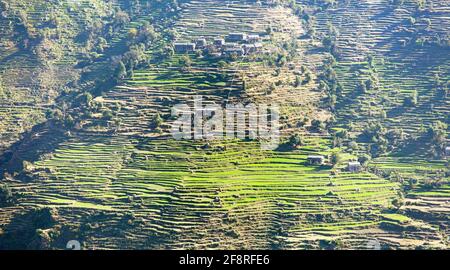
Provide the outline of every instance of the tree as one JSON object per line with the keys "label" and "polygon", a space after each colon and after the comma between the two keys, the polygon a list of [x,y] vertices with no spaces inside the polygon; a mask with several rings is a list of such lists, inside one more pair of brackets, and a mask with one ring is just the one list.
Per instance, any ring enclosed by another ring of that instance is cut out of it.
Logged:
{"label": "tree", "polygon": [[151,121],[150,126],[153,129],[157,129],[161,127],[164,121],[159,113],[155,114]]}
{"label": "tree", "polygon": [[435,154],[442,152],[446,145],[447,130],[448,126],[444,123],[440,121],[438,121],[429,127],[427,133],[427,137],[429,141],[432,145],[432,149]]}
{"label": "tree", "polygon": [[4,89],[2,77],[0,75],[0,98],[5,98],[5,89]]}
{"label": "tree", "polygon": [[106,39],[102,37],[99,37],[98,40],[96,48],[97,52],[102,53],[103,53],[105,49],[108,45],[108,43]]}
{"label": "tree", "polygon": [[318,132],[322,132],[326,129],[326,125],[323,121],[319,120],[313,120],[311,123],[311,128],[316,131]]}
{"label": "tree", "polygon": [[408,107],[413,107],[417,106],[418,102],[418,94],[416,90],[414,90],[413,93],[412,92],[410,96],[405,97],[403,104]]}
{"label": "tree", "polygon": [[365,85],[366,83],[366,88],[369,90],[375,89],[376,88],[378,84],[377,79],[373,76],[370,77],[370,78],[366,80]]}
{"label": "tree", "polygon": [[115,71],[114,75],[115,79],[119,81],[125,79],[127,75],[127,70],[124,63],[121,61],[120,61]]}
{"label": "tree", "polygon": [[79,103],[83,105],[89,106],[92,101],[93,101],[93,97],[91,93],[87,92],[84,92],[79,98]]}
{"label": "tree", "polygon": [[396,198],[391,201],[393,202],[391,202],[394,207],[398,209],[400,209],[404,204],[404,199],[400,197],[401,198]]}
{"label": "tree", "polygon": [[217,63],[218,68],[223,69],[224,69],[228,67],[228,63],[226,62],[227,61],[221,60]]}
{"label": "tree", "polygon": [[375,142],[379,141],[380,138],[385,136],[386,132],[386,129],[378,122],[374,123],[370,123],[367,125],[363,131],[362,136],[366,141],[371,142]]}
{"label": "tree", "polygon": [[67,128],[71,128],[75,125],[75,121],[73,117],[71,115],[67,115],[65,119],[64,120],[64,124]]}
{"label": "tree", "polygon": [[305,75],[305,79],[304,79],[303,83],[306,84],[310,82],[311,82],[312,78],[312,75],[310,71],[308,70]]}
{"label": "tree", "polygon": [[334,167],[335,166],[342,160],[341,154],[339,153],[332,153],[330,160],[330,161]]}
{"label": "tree", "polygon": [[0,10],[8,11],[9,10],[9,6],[8,2],[7,2],[3,0],[1,1],[0,2]]}
{"label": "tree", "polygon": [[357,92],[361,94],[363,94],[367,93],[367,86],[365,82],[364,81],[360,81],[357,87]]}
{"label": "tree", "polygon": [[366,154],[363,155],[358,158],[358,162],[359,162],[364,166],[365,166],[370,162],[371,158],[371,156]]}
{"label": "tree", "polygon": [[13,202],[13,197],[12,192],[10,188],[7,184],[0,184],[0,207],[3,207],[11,205]]}
{"label": "tree", "polygon": [[130,18],[128,14],[122,11],[118,11],[115,15],[114,18],[114,25],[117,26],[121,27],[130,22]]}
{"label": "tree", "polygon": [[332,37],[328,36],[326,37],[322,40],[323,47],[324,46],[329,52],[334,44],[334,41]]}
{"label": "tree", "polygon": [[300,87],[302,84],[302,79],[301,77],[297,75],[295,79],[295,81],[294,86],[296,87]]}
{"label": "tree", "polygon": [[130,46],[129,51],[124,54],[122,60],[127,67],[129,67],[130,72],[131,71],[137,66],[148,61],[148,56],[145,51],[145,45],[141,43]]}
{"label": "tree", "polygon": [[389,142],[389,146],[392,147],[398,146],[405,138],[405,134],[402,128],[396,128],[389,130],[386,134],[386,138],[387,138]]}
{"label": "tree", "polygon": [[303,142],[302,138],[299,134],[295,134],[290,137],[287,143],[288,147],[293,149],[297,148],[303,144]]}
{"label": "tree", "polygon": [[179,60],[179,65],[182,67],[187,69],[191,67],[192,63],[192,61],[190,57],[188,56],[190,55],[186,55],[182,56]]}
{"label": "tree", "polygon": [[153,26],[151,25],[147,22],[145,22],[143,26],[140,29],[138,35],[138,39],[141,43],[142,42],[148,46],[149,45],[157,38],[157,34]]}

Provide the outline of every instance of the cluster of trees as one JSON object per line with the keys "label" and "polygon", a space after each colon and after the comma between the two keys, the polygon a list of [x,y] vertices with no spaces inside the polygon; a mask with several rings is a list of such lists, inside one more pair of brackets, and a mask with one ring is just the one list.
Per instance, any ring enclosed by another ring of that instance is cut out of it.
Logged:
{"label": "cluster of trees", "polygon": [[349,139],[349,135],[347,130],[343,129],[343,130],[338,131],[333,134],[333,146],[335,147],[339,147],[343,146],[343,143]]}
{"label": "cluster of trees", "polygon": [[184,0],[152,0],[148,1],[134,0],[124,0],[124,6],[129,12],[132,16],[136,16],[144,13],[148,14],[150,10],[158,12],[162,12],[167,14],[176,12],[179,8],[179,2],[181,2]]}
{"label": "cluster of trees", "polygon": [[290,136],[286,142],[280,146],[280,149],[287,149],[291,150],[296,149],[303,145],[303,139],[300,134],[294,134]]}
{"label": "cluster of trees", "polygon": [[333,26],[332,22],[328,23],[328,34],[322,40],[322,44],[325,50],[331,54],[336,58],[339,58],[340,54],[340,52],[337,46],[338,41],[339,37],[339,33],[337,29]]}
{"label": "cluster of trees", "polygon": [[326,131],[329,123],[328,123],[321,120],[315,119],[311,121],[311,125],[310,130],[316,132],[322,133]]}
{"label": "cluster of trees", "polygon": [[370,122],[365,128],[359,138],[364,142],[370,143],[369,148],[369,152],[372,157],[378,157],[389,152],[397,150],[405,146],[407,137],[405,132],[400,128],[387,129],[379,122]]}
{"label": "cluster of trees", "polygon": [[46,113],[46,118],[64,126],[68,128],[72,128],[73,127],[75,123],[74,119],[68,112],[68,107],[67,103],[62,103],[62,105],[60,106],[55,106],[55,108],[47,110]]}
{"label": "cluster of trees", "polygon": [[303,85],[307,84],[312,81],[313,77],[312,73],[309,69],[304,66],[301,66],[300,70],[296,71],[295,73],[296,75],[294,83],[294,87],[299,87]]}
{"label": "cluster of trees", "polygon": [[[412,147],[408,142],[409,138],[404,131],[400,128],[387,129],[380,122],[370,122],[365,128],[360,136],[360,140],[369,144],[369,152],[372,157],[377,157],[392,151],[399,150],[408,147]],[[432,155],[437,156],[443,156],[445,153],[445,148],[447,145],[446,138],[447,140],[447,125],[439,120],[431,125],[428,129],[426,129],[418,142],[425,143],[430,147],[427,147]]]}
{"label": "cluster of trees", "polygon": [[280,44],[278,53],[276,52],[262,56],[262,60],[266,63],[265,64],[271,67],[278,67],[280,68],[286,66],[297,54],[298,45],[297,38],[295,37],[291,37],[291,39]]}
{"label": "cluster of trees", "polygon": [[[135,69],[144,67],[150,64],[149,55],[146,53],[155,42],[162,40],[158,37],[164,34],[155,30],[154,26],[146,21],[139,26],[131,27],[126,33],[125,30],[133,19],[142,12],[148,14],[149,20],[163,24],[164,18],[170,16],[179,9],[176,1],[163,1],[153,0],[144,2],[140,1],[130,1],[111,11],[111,19],[97,18],[90,18],[86,24],[86,30],[76,38],[77,42],[85,45],[85,60],[78,65],[84,68],[84,72],[80,79],[73,82],[73,88],[81,90],[72,91],[62,95],[57,106],[47,113],[47,117],[68,128],[73,128],[85,118],[91,118],[95,115],[101,115],[102,120],[110,126],[111,119],[120,122],[116,117],[120,111],[120,106],[115,106],[108,108],[94,101],[93,97],[101,95],[133,74]],[[118,43],[110,53],[107,50],[109,41],[119,36],[125,39],[126,43]],[[109,61],[91,67],[92,63],[100,58],[99,54],[110,55]],[[122,37],[124,32],[127,34],[126,38]],[[99,68],[103,65],[103,69]]]}
{"label": "cluster of trees", "polygon": [[308,12],[307,11],[302,5],[298,3],[294,0],[290,1],[287,1],[287,6],[291,8],[296,16],[301,19],[305,28],[307,33],[306,36],[310,38],[314,38],[316,34],[315,25],[314,26],[315,20],[315,19],[313,15]]}
{"label": "cluster of trees", "polygon": [[434,8],[433,1],[419,0],[405,1],[407,0],[390,0],[390,5],[391,5],[397,8],[405,5],[405,3],[409,3],[407,2],[414,4],[417,10],[422,12],[425,11],[433,12],[434,10]]}
{"label": "cluster of trees", "polygon": [[63,54],[63,51],[61,47],[58,43],[51,39],[45,36],[41,37],[34,47],[33,52],[34,53],[41,64],[48,65],[53,61],[55,61],[62,58]]}
{"label": "cluster of trees", "polygon": [[446,142],[447,136],[447,132],[448,126],[444,122],[438,121],[437,121],[430,126],[426,132],[423,137],[430,145],[430,149],[432,154],[436,156],[444,155],[445,147],[447,146]]}
{"label": "cluster of trees", "polygon": [[4,84],[3,85],[3,80],[0,74],[0,98],[5,98],[6,96],[5,89],[6,91]]}
{"label": "cluster of trees", "polygon": [[366,94],[370,91],[379,89],[379,81],[378,74],[377,70],[375,66],[375,59],[372,55],[368,55],[367,57],[367,61],[369,70],[369,76],[368,78],[364,80],[360,80],[356,87],[356,93],[362,95]]}
{"label": "cluster of trees", "polygon": [[361,135],[363,141],[370,143],[369,147],[369,151],[372,157],[377,157],[387,152],[389,143],[386,137],[387,130],[382,124],[378,122],[369,123],[366,127]]}
{"label": "cluster of trees", "polygon": [[435,91],[437,95],[435,95],[441,99],[445,99],[448,97],[449,93],[450,85],[450,81],[446,81],[441,78],[441,68],[439,67],[433,79],[433,83],[434,91]]}
{"label": "cluster of trees", "polygon": [[342,95],[345,90],[342,84],[338,80],[336,70],[335,72],[336,61],[335,57],[331,55],[329,61],[325,65],[323,74],[320,76],[321,80],[319,84],[319,89],[323,91],[327,94],[327,102],[331,110],[334,111],[336,106],[337,101],[337,97]]}
{"label": "cluster of trees", "polygon": [[146,22],[138,28],[131,28],[128,32],[128,37],[127,48],[125,52],[120,56],[114,58],[113,63],[116,67],[113,73],[113,79],[117,84],[124,79],[133,75],[135,69],[149,65],[150,58],[146,52],[153,43],[158,37],[158,35],[153,27],[150,23]]}

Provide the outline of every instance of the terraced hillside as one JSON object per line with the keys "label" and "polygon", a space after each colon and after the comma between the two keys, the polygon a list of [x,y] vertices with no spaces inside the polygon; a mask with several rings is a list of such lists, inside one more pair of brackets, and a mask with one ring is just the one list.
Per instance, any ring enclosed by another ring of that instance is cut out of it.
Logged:
{"label": "terraced hillside", "polygon": [[68,82],[76,80],[79,75],[79,71],[75,69],[73,64],[83,51],[90,50],[82,44],[75,42],[75,38],[81,34],[80,29],[90,28],[87,22],[93,20],[90,16],[96,16],[96,20],[101,20],[102,17],[109,16],[111,9],[106,2],[98,1],[81,1],[77,2],[69,1],[60,2],[24,1],[3,1],[0,22],[0,28],[2,32],[0,43],[1,60],[0,69],[0,79],[2,87],[0,89],[1,124],[0,135],[1,141],[0,152],[22,137],[19,135],[29,130],[35,125],[45,121],[45,112],[49,108]]}
{"label": "terraced hillside", "polygon": [[[442,1],[427,1],[423,8],[410,1],[395,5],[388,1],[301,1],[181,1],[175,6],[145,6],[145,1],[104,1],[100,6],[122,18],[123,25],[104,38],[108,45],[86,61],[77,61],[78,56],[68,53],[51,66],[63,65],[80,73],[77,82],[64,85],[77,91],[56,94],[40,109],[49,113],[31,124],[36,127],[22,136],[8,137],[0,167],[4,170],[0,215],[0,249],[64,249],[69,240],[79,240],[85,249],[325,249],[370,248],[374,241],[383,249],[448,248],[448,174],[448,163],[445,158],[449,104],[447,96],[449,75],[448,36],[450,6]],[[203,140],[174,140],[169,132],[174,122],[170,109],[176,104],[190,104],[200,95],[204,104],[223,105],[236,102],[280,105],[281,146],[274,150],[260,148],[264,141],[247,139]],[[209,42],[240,32],[261,36],[261,50],[245,56],[218,56],[205,52],[178,53],[171,48],[171,42],[190,42],[204,38]],[[8,75],[3,89],[11,89],[18,79]],[[5,116],[13,119],[12,105],[5,99]],[[348,162],[360,160],[361,170],[348,170]],[[323,164],[311,164],[311,156],[324,156]],[[1,121],[10,132],[16,120]],[[21,52],[27,63],[32,63],[30,53]],[[84,4],[66,10],[82,12]],[[152,36],[151,42],[142,42],[141,37]],[[29,2],[36,11],[41,6]],[[30,93],[17,100],[34,96]]]}

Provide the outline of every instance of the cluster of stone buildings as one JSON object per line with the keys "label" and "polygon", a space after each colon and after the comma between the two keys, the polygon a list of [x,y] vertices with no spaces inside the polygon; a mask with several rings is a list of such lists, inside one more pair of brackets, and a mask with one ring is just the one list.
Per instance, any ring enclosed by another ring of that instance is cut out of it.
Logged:
{"label": "cluster of stone buildings", "polygon": [[[325,156],[319,155],[309,155],[307,158],[308,163],[311,165],[323,165],[326,163],[327,159]],[[361,163],[357,161],[350,161],[347,163],[346,170],[349,172],[355,173],[360,172],[364,169]],[[450,146],[445,147],[445,156],[446,158],[450,157]]]}
{"label": "cluster of stone buildings", "polygon": [[192,42],[186,42],[182,43],[180,42],[174,43],[174,51],[179,54],[190,53],[200,50],[205,52],[206,50],[210,55],[217,56],[229,56],[231,55],[242,56],[261,51],[262,47],[263,47],[261,42],[262,38],[258,35],[249,35],[245,33],[231,33],[225,38],[217,38],[210,41],[204,38],[200,38]]}
{"label": "cluster of stone buildings", "polygon": [[[311,155],[307,157],[308,163],[311,165],[324,165],[326,160],[326,158],[325,156],[317,155]],[[356,173],[362,171],[363,168],[360,162],[356,161],[349,161],[346,168],[348,172]]]}

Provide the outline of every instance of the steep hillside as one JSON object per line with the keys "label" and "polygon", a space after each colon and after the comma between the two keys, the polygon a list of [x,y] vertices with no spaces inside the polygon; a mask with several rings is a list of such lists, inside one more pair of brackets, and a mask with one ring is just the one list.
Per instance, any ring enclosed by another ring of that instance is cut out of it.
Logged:
{"label": "steep hillside", "polygon": [[[79,240],[85,249],[323,249],[370,248],[374,240],[383,249],[448,248],[449,168],[446,153],[450,105],[448,100],[450,7],[447,1],[222,1],[218,0],[186,1],[12,1],[3,1],[0,24],[5,33],[0,39],[0,170],[3,174],[0,197],[0,249],[64,249],[69,240]],[[275,150],[263,150],[262,139],[176,140],[169,134],[175,120],[170,111],[176,104],[190,104],[200,95],[204,104],[277,104],[280,108],[281,145]],[[244,57],[236,53],[225,56],[210,48],[186,53],[177,51],[176,44],[204,39],[208,42],[227,38],[232,32],[258,36],[258,49]],[[359,160],[361,167],[354,171],[348,169],[349,163]],[[323,164],[311,164],[312,156],[323,156]]]}

